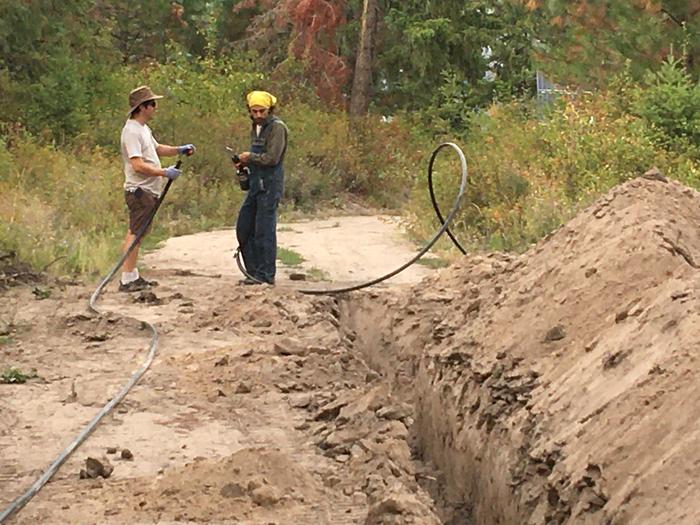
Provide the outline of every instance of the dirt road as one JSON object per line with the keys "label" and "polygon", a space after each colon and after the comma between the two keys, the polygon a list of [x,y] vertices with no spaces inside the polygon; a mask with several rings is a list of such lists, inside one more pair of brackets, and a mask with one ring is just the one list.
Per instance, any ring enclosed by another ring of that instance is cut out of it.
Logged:
{"label": "dirt road", "polygon": [[[418,523],[439,523],[429,495],[416,482],[416,471],[426,469],[413,459],[407,440],[411,408],[392,398],[386,383],[353,350],[352,335],[339,326],[337,302],[331,298],[313,298],[299,294],[287,274],[317,268],[328,278],[347,283],[372,277],[395,268],[416,253],[389,217],[361,216],[280,226],[280,244],[304,256],[302,267],[281,268],[277,288],[237,286],[238,275],[232,259],[233,231],[212,232],[170,239],[161,250],[146,256],[142,265],[161,283],[152,293],[119,294],[111,287],[99,305],[104,311],[124,313],[156,323],[160,334],[158,356],[149,372],[44,489],[11,523],[129,523],[176,522],[263,524],[329,524],[380,523],[384,514],[414,516]],[[110,314],[101,318],[84,313],[90,286],[70,286],[63,290],[46,287],[51,296],[38,301],[31,288],[10,290],[3,299],[4,322],[13,326],[12,339],[4,345],[0,369],[12,365],[26,371],[35,368],[39,377],[21,385],[0,385],[0,508],[24,491],[142,362],[149,339],[138,323]],[[109,478],[78,479],[88,456],[115,467]],[[415,282],[433,271],[417,265],[394,281]]]}
{"label": "dirt road", "polygon": [[[360,215],[306,221],[280,225],[278,229],[278,243],[280,247],[295,252],[305,259],[297,266],[280,266],[277,285],[290,285],[288,277],[293,273],[309,273],[309,278],[320,278],[326,281],[345,285],[369,280],[394,270],[415,255],[417,248],[408,242],[402,232],[398,219],[390,216]],[[232,258],[237,244],[234,230],[222,230],[205,233],[172,238],[166,241],[161,249],[149,255],[145,260],[153,268],[169,268],[219,274],[237,279],[237,270]],[[432,272],[426,267],[419,264],[410,267],[391,279],[388,284],[415,283]]]}

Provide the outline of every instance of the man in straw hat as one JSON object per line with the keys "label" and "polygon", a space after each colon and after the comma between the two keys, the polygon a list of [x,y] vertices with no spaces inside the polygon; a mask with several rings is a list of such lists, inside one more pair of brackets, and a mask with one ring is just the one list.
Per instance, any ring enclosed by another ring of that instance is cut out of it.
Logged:
{"label": "man in straw hat", "polygon": [[273,114],[277,100],[272,94],[264,91],[252,91],[247,96],[247,107],[252,121],[251,142],[251,149],[239,155],[241,163],[248,166],[250,187],[240,210],[236,226],[236,233],[247,272],[256,279],[243,279],[240,284],[252,285],[263,283],[274,284],[276,271],[276,258],[277,244],[276,237],[277,209],[283,192],[284,178],[283,162],[287,147],[288,130],[285,124]]}
{"label": "man in straw hat", "polygon": [[[155,140],[147,123],[152,119],[156,112],[157,102],[162,96],[154,94],[148,86],[140,86],[130,92],[128,119],[121,132],[121,153],[123,161],[125,178],[124,186],[126,203],[129,211],[129,224],[123,247],[124,253],[138,234],[142,231],[155,207],[165,185],[166,179],[175,180],[182,172],[173,165],[166,168],[161,167],[159,156],[174,156],[180,154],[193,155],[196,147],[192,144],[177,146],[160,144]],[[129,255],[123,264],[119,290],[126,292],[138,291],[157,284],[140,277],[137,265],[140,242]]]}

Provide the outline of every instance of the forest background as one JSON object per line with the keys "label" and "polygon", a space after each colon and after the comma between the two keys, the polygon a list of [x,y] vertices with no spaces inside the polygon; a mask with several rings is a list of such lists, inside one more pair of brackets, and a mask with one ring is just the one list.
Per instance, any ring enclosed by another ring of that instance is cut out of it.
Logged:
{"label": "forest background", "polygon": [[[470,249],[523,250],[561,224],[603,191],[656,165],[665,174],[696,188],[700,186],[700,0],[199,0],[132,2],[124,0],[0,1],[0,257],[12,255],[35,268],[62,274],[103,272],[118,255],[125,223],[118,136],[126,117],[128,91],[144,83],[165,96],[151,128],[164,144],[196,143],[198,155],[184,160],[184,175],[173,186],[147,245],[166,237],[233,224],[241,198],[224,146],[246,149],[250,122],[245,110],[245,92],[266,88],[279,98],[279,113],[291,130],[284,209],[286,216],[345,208],[349,202],[402,213],[416,238],[423,238],[437,226],[425,186],[428,155],[439,142],[453,140],[465,150],[469,164],[469,188],[453,232]],[[444,159],[436,167],[436,193],[444,209],[448,209],[460,184],[455,159]]]}

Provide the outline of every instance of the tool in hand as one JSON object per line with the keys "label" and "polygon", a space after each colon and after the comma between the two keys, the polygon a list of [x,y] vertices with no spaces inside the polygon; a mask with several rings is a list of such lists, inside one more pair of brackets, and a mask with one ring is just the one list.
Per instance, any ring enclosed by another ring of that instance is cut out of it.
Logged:
{"label": "tool in hand", "polygon": [[240,158],[236,152],[231,148],[227,146],[225,149],[230,155],[231,159],[234,164],[236,168],[236,175],[237,175],[240,187],[243,191],[247,191],[250,189],[250,185],[249,178],[250,172],[248,167],[242,164]]}

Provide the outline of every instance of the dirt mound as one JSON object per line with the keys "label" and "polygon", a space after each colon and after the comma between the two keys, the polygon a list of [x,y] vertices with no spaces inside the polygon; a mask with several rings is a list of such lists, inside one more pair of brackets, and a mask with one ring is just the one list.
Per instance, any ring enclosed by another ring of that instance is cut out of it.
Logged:
{"label": "dirt mound", "polygon": [[[399,390],[415,390],[416,425],[413,430],[420,449],[442,469],[452,493],[473,505],[475,523],[577,523],[700,523],[696,469],[700,461],[700,391],[696,351],[700,338],[698,263],[700,259],[700,195],[678,183],[639,178],[619,186],[523,256],[494,255],[468,258],[430,279],[400,300],[368,301],[348,313],[364,349],[376,348],[374,364],[392,373]],[[367,319],[381,319],[378,311],[386,308],[394,313],[375,324]]]}

